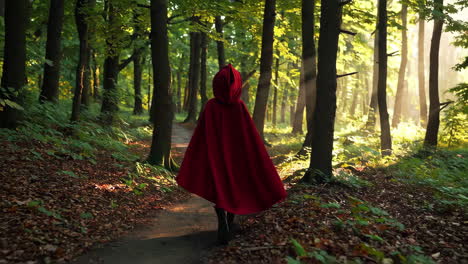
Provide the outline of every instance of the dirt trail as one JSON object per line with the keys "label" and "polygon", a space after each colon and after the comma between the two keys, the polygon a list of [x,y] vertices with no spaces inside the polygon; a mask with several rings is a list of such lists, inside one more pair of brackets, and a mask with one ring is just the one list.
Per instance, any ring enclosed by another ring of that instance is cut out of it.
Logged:
{"label": "dirt trail", "polygon": [[[175,263],[200,263],[200,257],[203,252],[214,246],[216,235],[216,218],[211,204],[203,199],[193,196],[190,199],[183,203],[175,205],[165,210],[158,215],[150,226],[139,227],[126,236],[117,241],[91,251],[72,262],[77,264],[92,263],[123,263],[140,264],[149,263],[153,264],[162,263],[166,264]],[[190,139],[192,131],[178,124],[174,124],[172,140],[172,144],[176,160],[180,161]]]}

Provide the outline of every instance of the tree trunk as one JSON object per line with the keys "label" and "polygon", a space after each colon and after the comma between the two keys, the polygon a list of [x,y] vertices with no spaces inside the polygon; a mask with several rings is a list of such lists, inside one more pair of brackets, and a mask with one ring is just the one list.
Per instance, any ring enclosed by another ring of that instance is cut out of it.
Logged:
{"label": "tree trunk", "polygon": [[177,113],[180,113],[182,110],[182,98],[181,94],[182,84],[182,74],[180,69],[179,69],[176,74],[177,82],[177,105],[176,109]]}
{"label": "tree trunk", "polygon": [[[222,41],[216,41],[217,45],[218,57],[218,61],[219,69],[226,65],[225,52],[224,46],[224,42]],[[216,32],[221,36],[219,37],[223,38],[223,22],[220,16],[216,16],[215,19],[215,26]]]}
{"label": "tree trunk", "polygon": [[5,0],[0,0],[0,16],[3,17],[5,16]]}
{"label": "tree trunk", "polygon": [[79,52],[78,63],[76,71],[76,81],[72,108],[71,121],[73,122],[78,121],[80,112],[81,101],[84,87],[86,82],[85,73],[88,62],[89,57],[87,53],[89,44],[88,37],[88,25],[86,21],[87,17],[85,9],[90,1],[87,0],[77,0],[75,8],[75,19],[80,43],[79,48]]}
{"label": "tree trunk", "polygon": [[316,107],[313,116],[313,127],[320,127],[320,129],[315,129],[312,135],[312,149],[310,166],[302,180],[308,183],[316,182],[320,183],[328,181],[332,174],[332,157],[336,103],[336,89],[337,85],[336,70],[336,62],[342,14],[342,5],[340,0],[331,0],[327,1],[323,1],[321,5],[320,30],[320,34],[318,46],[318,65],[317,84]]}
{"label": "tree trunk", "polygon": [[153,65],[152,62],[149,62],[148,65],[148,85],[147,89],[148,101],[147,100],[148,110],[150,114],[151,112],[151,100],[152,102],[151,93],[151,85],[153,80],[152,77],[152,70]]}
{"label": "tree trunk", "polygon": [[264,136],[264,129],[265,117],[272,73],[273,51],[274,32],[275,16],[275,10],[276,0],[265,0],[264,17],[263,23],[262,40],[260,67],[260,75],[257,89],[256,98],[253,115],[253,119],[257,129],[262,139],[265,141]]}
{"label": "tree trunk", "polygon": [[170,72],[167,29],[167,0],[151,0],[151,27],[152,33],[151,42],[152,58],[153,62],[154,90],[153,95],[154,127],[150,154],[148,158],[148,162],[154,165],[164,166],[166,169],[173,170],[177,168],[171,157],[171,145],[172,123],[174,115],[174,108],[170,86],[171,82],[170,77]]}
{"label": "tree trunk", "polygon": [[117,87],[119,59],[119,55],[110,55],[105,58],[104,65],[104,77],[103,88],[104,90],[102,103],[101,112],[103,119],[108,122],[112,122],[114,113],[118,111],[117,97],[118,97],[117,91]]}
{"label": "tree trunk", "polygon": [[426,96],[425,87],[425,70],[424,55],[425,51],[424,46],[425,24],[424,17],[420,14],[419,18],[418,45],[418,73],[419,95],[420,117],[420,123],[422,127],[425,127],[427,123],[427,119],[428,115],[427,110]]}
{"label": "tree trunk", "polygon": [[84,76],[84,82],[83,89],[82,93],[81,104],[83,107],[87,107],[90,105],[91,87],[91,69],[90,65],[91,55],[91,50],[89,44],[89,40],[88,42],[88,48],[86,52],[87,56],[85,69]]}
{"label": "tree trunk", "polygon": [[100,95],[99,91],[100,83],[100,73],[99,66],[97,62],[96,55],[95,51],[92,51],[91,54],[92,58],[92,62],[93,80],[93,97],[94,99],[98,99]]}
{"label": "tree trunk", "polygon": [[304,82],[304,62],[301,67],[300,78],[299,87],[299,91],[296,104],[294,118],[292,128],[292,133],[295,134],[303,134],[303,119],[304,111],[306,103],[306,94]]}
{"label": "tree trunk", "polygon": [[356,112],[355,110],[356,110],[358,100],[358,96],[359,92],[358,93],[359,85],[359,81],[356,81],[355,86],[352,92],[353,93],[352,97],[352,101],[349,113],[352,118],[355,116]]}
{"label": "tree trunk", "polygon": [[[112,123],[114,118],[115,113],[118,111],[118,96],[117,85],[119,70],[119,51],[117,47],[115,47],[118,43],[115,43],[116,34],[120,34],[115,30],[113,30],[106,40],[106,44],[107,54],[104,62],[104,66],[103,97],[101,111],[101,119],[108,123]],[[108,8],[107,12],[108,18],[108,24],[110,27],[121,28],[117,23],[116,11],[112,3],[113,2],[108,2]]]}
{"label": "tree trunk", "polygon": [[[374,131],[375,126],[376,122],[376,112],[378,105],[378,101],[377,97],[378,91],[379,66],[378,62],[379,56],[379,39],[378,26],[377,24],[374,36],[374,43],[373,66],[373,70],[372,89],[370,97],[370,101],[367,120],[366,125],[366,129],[370,131]],[[379,1],[377,5],[379,6]],[[377,23],[378,24],[378,20]]]}
{"label": "tree trunk", "polygon": [[201,67],[200,63],[201,49],[201,32],[191,32],[190,34],[193,39],[193,46],[192,50],[193,54],[191,57],[190,65],[191,64],[189,76],[190,80],[189,79],[188,100],[188,114],[183,123],[190,122],[196,122],[197,116],[197,112],[198,98],[197,98],[199,82]]}
{"label": "tree trunk", "polygon": [[279,81],[279,58],[276,59],[275,72],[275,83],[273,96],[272,119],[273,126],[276,126],[277,122],[277,108]]}
{"label": "tree trunk", "polygon": [[201,108],[202,110],[204,106],[208,100],[207,95],[206,83],[207,81],[207,52],[208,40],[206,32],[202,32],[201,35],[201,61],[200,82],[200,88],[201,104]]}
{"label": "tree trunk", "polygon": [[316,104],[317,87],[316,83],[317,79],[317,71],[316,56],[314,36],[315,18],[314,19],[315,5],[315,0],[302,0],[302,36],[303,44],[302,57],[304,68],[304,83],[303,85],[305,90],[306,104],[306,113],[307,133],[301,149],[298,154],[301,155],[305,154],[306,148],[310,148],[312,145],[313,132],[314,128],[313,123],[313,114],[315,110]]}
{"label": "tree trunk", "polygon": [[[286,121],[286,109],[289,93],[289,86],[286,86],[283,91],[283,94],[281,102],[280,122],[284,124]],[[290,64],[288,64],[288,70],[290,70]]]}
{"label": "tree trunk", "polygon": [[[22,104],[21,91],[25,83],[26,55],[26,38],[27,16],[27,0],[10,1],[5,2],[5,28],[4,51],[3,72],[1,80],[0,99],[4,100],[7,99],[17,104]],[[0,128],[15,128],[21,118],[21,112],[18,108],[11,105],[3,105],[3,102],[0,106]]]}
{"label": "tree trunk", "polygon": [[295,112],[295,108],[294,104],[291,104],[290,107],[289,123],[289,125],[292,127],[293,126],[295,113],[296,111]]}
{"label": "tree trunk", "polygon": [[246,78],[248,74],[248,73],[244,71],[242,72],[241,73],[241,77],[243,81],[243,84],[241,98],[247,106],[249,106],[250,100],[249,92],[250,90],[250,83],[247,79],[247,81],[244,81]]}
{"label": "tree trunk", "polygon": [[138,49],[134,49],[134,55],[133,59],[134,69],[134,105],[133,114],[137,115],[141,115],[143,112],[143,106],[141,89],[143,70],[143,64],[142,51]]}
{"label": "tree trunk", "polygon": [[392,124],[392,127],[397,127],[400,122],[402,113],[402,102],[403,100],[405,75],[407,66],[408,57],[407,23],[407,8],[408,8],[406,4],[402,4],[401,16],[403,29],[402,30],[402,43],[401,56],[401,60],[398,77],[398,81],[396,94]]}
{"label": "tree trunk", "polygon": [[[426,131],[424,142],[424,147],[437,147],[438,139],[438,133],[440,121],[440,110],[439,91],[438,84],[439,80],[438,76],[439,72],[439,57],[440,41],[442,32],[443,24],[443,20],[439,17],[435,17],[434,22],[434,26],[430,50],[430,55],[429,88],[429,98],[430,102],[429,109],[429,116]],[[435,0],[434,13],[438,12],[442,14],[443,8],[443,0]]]}
{"label": "tree trunk", "polygon": [[381,152],[383,156],[390,155],[392,150],[392,146],[390,130],[389,117],[387,110],[386,92],[387,78],[387,9],[387,0],[379,0],[378,17],[378,37],[379,41],[378,60],[379,67],[378,86],[378,104],[380,121],[381,131],[380,140],[381,138]]}
{"label": "tree trunk", "polygon": [[46,51],[46,60],[50,61],[50,63],[46,62],[44,65],[44,76],[43,83],[39,99],[40,102],[49,101],[57,101],[59,88],[60,69],[61,51],[61,38],[64,14],[64,0],[51,0],[50,3],[47,34]]}

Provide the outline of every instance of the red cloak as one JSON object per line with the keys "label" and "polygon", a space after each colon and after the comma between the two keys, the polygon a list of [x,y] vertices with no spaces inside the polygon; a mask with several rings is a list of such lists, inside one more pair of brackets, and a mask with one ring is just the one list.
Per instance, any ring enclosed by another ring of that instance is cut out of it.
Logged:
{"label": "red cloak", "polygon": [[176,178],[178,184],[189,192],[196,194],[216,204],[216,206],[234,214],[247,214],[259,212],[269,208],[274,204],[283,200],[286,196],[283,184],[265,148],[262,140],[244,103],[240,98],[242,85],[240,73],[229,64],[220,70],[213,79],[213,90],[215,97],[207,102],[201,114],[186,152],[178,174]]}

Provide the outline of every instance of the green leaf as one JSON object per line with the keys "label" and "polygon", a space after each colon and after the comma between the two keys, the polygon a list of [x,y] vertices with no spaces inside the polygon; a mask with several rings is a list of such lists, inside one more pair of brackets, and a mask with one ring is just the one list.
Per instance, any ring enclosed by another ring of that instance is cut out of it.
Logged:
{"label": "green leaf", "polygon": [[69,171],[64,170],[59,173],[66,175],[67,175],[74,178],[80,178],[79,176],[74,173],[75,172]]}
{"label": "green leaf", "polygon": [[93,217],[94,216],[90,213],[88,212],[84,212],[80,214],[80,218],[85,219],[92,219]]}
{"label": "green leaf", "polygon": [[336,209],[341,208],[340,204],[336,203],[329,203],[327,204],[322,204],[321,207],[324,208],[334,208]]}
{"label": "green leaf", "polygon": [[384,239],[381,237],[377,235],[368,234],[366,235],[365,236],[373,240],[381,242],[384,242]]}
{"label": "green leaf", "polygon": [[30,207],[35,207],[41,205],[42,205],[43,202],[40,200],[34,200],[29,202],[28,202],[27,206]]}
{"label": "green leaf", "polygon": [[287,257],[286,258],[287,264],[301,264],[301,261],[295,259],[289,256]]}
{"label": "green leaf", "polygon": [[293,243],[294,249],[295,251],[298,256],[306,256],[307,254],[307,252],[306,251],[298,241],[294,239],[291,239],[292,245]]}

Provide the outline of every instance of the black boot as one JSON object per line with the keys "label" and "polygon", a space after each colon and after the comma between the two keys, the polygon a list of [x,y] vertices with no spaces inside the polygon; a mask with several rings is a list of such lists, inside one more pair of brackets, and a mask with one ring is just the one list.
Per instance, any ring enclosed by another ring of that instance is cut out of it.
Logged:
{"label": "black boot", "polygon": [[218,235],[218,243],[222,245],[227,245],[230,239],[230,235],[228,222],[227,220],[226,213],[224,209],[215,207],[216,215],[217,213],[218,223],[218,232],[217,237]]}
{"label": "black boot", "polygon": [[229,229],[231,233],[235,231],[238,227],[234,222],[235,214],[227,212],[227,221]]}

